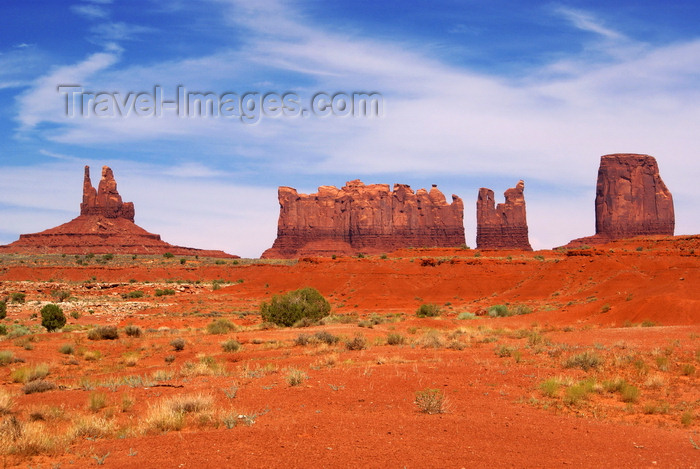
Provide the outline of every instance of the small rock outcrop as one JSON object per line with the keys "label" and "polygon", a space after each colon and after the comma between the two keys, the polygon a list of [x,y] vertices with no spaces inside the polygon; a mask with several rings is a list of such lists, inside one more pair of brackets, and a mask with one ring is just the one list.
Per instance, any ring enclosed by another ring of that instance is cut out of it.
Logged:
{"label": "small rock outcrop", "polygon": [[41,232],[32,234],[22,234],[18,240],[8,245],[0,246],[0,252],[38,254],[53,253],[76,254],[105,254],[109,253],[136,254],[163,254],[168,252],[178,256],[199,256],[229,258],[239,257],[215,250],[203,250],[172,245],[161,240],[160,235],[150,233],[134,223],[135,212],[133,202],[124,203],[117,190],[117,185],[111,169],[105,165],[102,169],[102,177],[97,189],[93,187],[90,178],[89,167],[85,166],[83,193],[83,200],[80,206],[80,215],[69,222]]}
{"label": "small rock outcrop", "polygon": [[407,247],[455,247],[465,244],[463,220],[463,202],[457,195],[452,195],[452,203],[448,204],[444,196],[435,185],[428,191],[421,189],[414,193],[408,185],[395,184],[392,191],[387,184],[364,185],[360,180],[353,180],[340,189],[333,186],[321,186],[314,194],[300,194],[292,187],[279,187],[278,194],[280,209],[277,237],[272,247],[263,253],[262,258],[292,258],[306,256],[354,255],[360,252],[367,254],[377,254]]}
{"label": "small rock outcrop", "polygon": [[661,235],[673,236],[675,226],[675,219],[672,195],[661,178],[656,160],[652,156],[640,154],[612,154],[602,156],[598,173],[595,204],[596,222],[596,235],[573,240],[565,247],[576,247],[588,244],[600,244],[616,240],[638,236]]}
{"label": "small rock outcrop", "polygon": [[524,181],[520,180],[516,186],[505,191],[505,203],[495,204],[494,193],[490,188],[480,188],[477,202],[477,249],[514,249],[532,251],[529,241],[524,194]]}

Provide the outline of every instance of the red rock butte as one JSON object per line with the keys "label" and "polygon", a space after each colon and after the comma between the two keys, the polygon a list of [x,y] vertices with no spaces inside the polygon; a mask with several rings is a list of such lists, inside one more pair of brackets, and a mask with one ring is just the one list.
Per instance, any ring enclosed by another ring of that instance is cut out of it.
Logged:
{"label": "red rock butte", "polygon": [[596,218],[596,235],[573,240],[565,247],[578,247],[589,244],[601,244],[616,240],[642,236],[656,235],[673,236],[675,225],[673,198],[660,176],[658,166],[654,157],[641,154],[609,154],[601,157],[598,175],[595,204]]}
{"label": "red rock butte", "polygon": [[80,216],[62,225],[35,234],[22,234],[18,240],[8,245],[0,246],[0,252],[13,253],[32,253],[101,254],[105,253],[150,254],[162,254],[169,252],[178,256],[195,256],[229,258],[238,258],[222,251],[196,249],[171,245],[161,240],[160,235],[148,232],[134,223],[135,210],[132,202],[123,202],[117,190],[117,185],[111,169],[105,165],[102,169],[101,179],[97,189],[93,187],[90,178],[89,167],[86,165],[83,186],[83,200],[80,206]]}
{"label": "red rock butte", "polygon": [[499,203],[496,207],[493,190],[486,188],[480,188],[477,203],[477,249],[512,249],[533,251],[529,242],[524,193],[524,181],[520,180],[516,186],[505,191],[505,203]]}
{"label": "red rock butte", "polygon": [[293,258],[307,256],[353,255],[358,253],[377,254],[408,247],[457,247],[465,244],[463,220],[463,201],[454,194],[450,205],[434,184],[430,191],[420,189],[414,193],[408,185],[395,184],[392,191],[387,184],[366,185],[359,180],[353,180],[340,189],[333,186],[321,186],[314,194],[300,194],[292,187],[279,187],[278,194],[280,209],[277,237],[272,247],[263,253],[262,258]]}

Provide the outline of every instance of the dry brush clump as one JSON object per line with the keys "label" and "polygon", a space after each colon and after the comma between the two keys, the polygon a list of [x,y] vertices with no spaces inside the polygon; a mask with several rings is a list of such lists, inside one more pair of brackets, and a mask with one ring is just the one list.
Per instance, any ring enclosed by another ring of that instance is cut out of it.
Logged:
{"label": "dry brush clump", "polygon": [[447,412],[448,403],[447,398],[441,390],[437,389],[426,388],[426,389],[415,392],[415,403],[421,412],[428,414],[439,414]]}
{"label": "dry brush clump", "polygon": [[186,425],[188,416],[199,418],[200,421],[211,419],[214,406],[214,401],[212,395],[202,394],[186,394],[165,398],[150,406],[142,425],[142,429],[144,433],[155,431],[161,432],[176,431],[181,430]]}

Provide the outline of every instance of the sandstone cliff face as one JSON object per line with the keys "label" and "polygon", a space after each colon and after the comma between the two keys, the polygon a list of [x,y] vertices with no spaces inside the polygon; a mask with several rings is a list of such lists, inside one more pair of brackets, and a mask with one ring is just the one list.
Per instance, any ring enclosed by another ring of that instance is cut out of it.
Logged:
{"label": "sandstone cliff face", "polygon": [[408,185],[395,184],[392,191],[387,184],[364,185],[360,180],[353,180],[340,189],[333,186],[321,186],[315,194],[299,194],[294,188],[280,186],[278,193],[280,212],[277,237],[272,248],[263,253],[262,258],[291,258],[310,255],[329,256],[336,254],[352,255],[361,252],[369,254],[388,252],[404,247],[438,246],[443,247],[458,246],[465,243],[462,200],[453,194],[452,203],[448,205],[443,194],[434,186],[428,191],[421,189],[414,193]]}
{"label": "sandstone cliff face", "polygon": [[83,193],[83,200],[80,206],[80,216],[66,223],[39,233],[20,235],[20,239],[6,246],[0,246],[0,252],[17,253],[51,253],[84,254],[91,253],[162,254],[169,252],[177,256],[201,256],[234,258],[239,256],[233,256],[222,251],[202,250],[171,245],[161,240],[160,235],[150,233],[133,223],[135,211],[133,203],[124,203],[117,190],[117,185],[111,169],[106,166],[102,168],[102,176],[97,190],[91,185],[89,167],[85,166]]}
{"label": "sandstone cliff face", "polygon": [[524,183],[521,179],[515,187],[508,189],[505,193],[505,203],[495,205],[494,193],[491,189],[480,188],[477,201],[477,249],[505,249],[532,250],[529,242],[524,195]]}
{"label": "sandstone cliff face", "polygon": [[596,235],[577,239],[570,242],[566,247],[574,247],[586,244],[599,244],[619,239],[649,235],[674,235],[675,219],[672,195],[660,177],[657,162],[653,156],[639,154],[612,154],[602,156],[599,168],[595,201],[596,219]]}

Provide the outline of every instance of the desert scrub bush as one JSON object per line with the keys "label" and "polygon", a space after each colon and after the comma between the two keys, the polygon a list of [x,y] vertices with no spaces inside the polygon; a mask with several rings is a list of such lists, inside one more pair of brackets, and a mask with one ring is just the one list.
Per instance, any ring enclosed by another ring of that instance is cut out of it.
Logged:
{"label": "desert scrub bush", "polygon": [[435,317],[439,315],[440,309],[438,305],[434,304],[423,304],[417,309],[416,313],[417,317]]}
{"label": "desert scrub bush", "polygon": [[10,339],[27,335],[31,334],[31,330],[27,326],[20,324],[14,324],[10,326],[10,327],[7,335]]}
{"label": "desert scrub bush", "polygon": [[143,291],[139,290],[135,290],[123,294],[121,298],[128,299],[136,299],[143,298],[145,294]]}
{"label": "desert scrub bush", "polygon": [[180,371],[181,375],[186,377],[193,376],[225,376],[227,373],[225,366],[221,363],[215,360],[215,358],[211,356],[200,356],[198,362],[186,362],[182,367]]}
{"label": "desert scrub bush", "polygon": [[9,392],[4,389],[0,389],[0,415],[3,415],[11,413],[14,403],[12,396]]}
{"label": "desert scrub bush", "polygon": [[358,334],[352,339],[346,341],[345,345],[346,349],[352,351],[363,350],[367,348],[368,344],[366,337],[364,335]]}
{"label": "desert scrub bush", "polygon": [[314,334],[314,336],[319,342],[324,343],[328,345],[336,345],[340,340],[341,338],[326,331],[319,331]]}
{"label": "desert scrub bush", "polygon": [[437,389],[426,388],[426,389],[415,392],[415,403],[421,412],[429,414],[440,414],[446,412],[447,402],[447,398],[441,390]]}
{"label": "desert scrub bush", "polygon": [[236,352],[240,350],[241,346],[240,342],[239,342],[235,340],[231,339],[221,343],[222,348],[224,352]]}
{"label": "desert scrub bush", "polygon": [[68,299],[71,295],[69,291],[63,290],[55,290],[51,292],[51,296],[55,298],[57,302],[61,303]]}
{"label": "desert scrub bush", "polygon": [[23,386],[22,390],[24,394],[29,394],[45,392],[51,390],[56,389],[56,385],[54,383],[41,379],[37,379],[28,382]]}
{"label": "desert scrub bush", "polygon": [[500,305],[494,305],[488,308],[488,315],[492,317],[506,317],[512,315],[506,305],[498,304]]}
{"label": "desert scrub bush", "polygon": [[392,345],[393,346],[397,345],[401,345],[405,343],[405,337],[400,334],[396,333],[391,333],[387,335],[387,337],[386,341],[388,345]]}
{"label": "desert scrub bush", "polygon": [[463,313],[459,313],[457,317],[458,320],[470,320],[476,318],[476,315],[470,312],[461,312]]}
{"label": "desert scrub bush", "polygon": [[502,358],[514,356],[512,355],[517,351],[517,347],[511,347],[506,345],[503,345],[496,347],[494,351],[497,356]]}
{"label": "desert scrub bush", "polygon": [[314,321],[317,321],[329,315],[331,307],[327,300],[314,288],[307,287],[297,290],[291,291],[282,295],[274,295],[269,302],[262,302],[260,308],[262,317],[264,321],[273,323],[282,326],[291,326],[295,323],[303,318],[307,318]]}
{"label": "desert scrub bush", "polygon": [[59,353],[69,355],[74,353],[74,348],[73,344],[63,344],[58,348]]}
{"label": "desert scrub bush", "polygon": [[573,355],[568,357],[561,365],[565,368],[579,368],[585,371],[596,368],[602,364],[603,360],[597,354],[593,352],[585,351],[585,352],[578,354]]}
{"label": "desert scrub bush", "polygon": [[0,324],[0,336],[8,335],[7,334],[7,329],[5,325],[4,324]]}
{"label": "desert scrub bush", "polygon": [[576,405],[582,400],[586,399],[588,395],[594,390],[595,382],[594,380],[585,380],[575,384],[567,388],[565,392],[563,400],[565,404],[570,405]]}
{"label": "desert scrub bush", "polygon": [[681,416],[681,424],[685,426],[689,426],[693,423],[694,417],[693,412],[689,410],[686,410]]}
{"label": "desert scrub bush", "polygon": [[550,378],[540,383],[539,388],[543,395],[549,397],[556,397],[559,391],[560,387],[560,381],[555,378]]}
{"label": "desert scrub bush", "polygon": [[671,405],[667,402],[662,401],[660,402],[648,402],[644,404],[642,411],[645,414],[651,415],[656,414],[667,414],[669,411]]}
{"label": "desert scrub bush", "polygon": [[187,413],[194,416],[207,414],[213,410],[213,397],[209,395],[197,394],[191,394],[187,395],[180,395],[166,398],[153,405],[150,406],[144,422],[144,431],[148,432],[154,430],[162,432],[175,431],[181,430],[185,426]]}
{"label": "desert scrub bush", "polygon": [[19,304],[25,303],[26,299],[26,294],[18,292],[16,292],[10,294],[10,299],[12,303],[21,303]]}
{"label": "desert scrub bush", "polygon": [[620,391],[629,385],[623,378],[617,377],[611,380],[605,380],[601,383],[604,391],[609,393],[613,393],[622,392]]}
{"label": "desert scrub bush", "polygon": [[638,388],[635,386],[625,383],[625,384],[620,391],[621,401],[628,403],[633,403],[638,401],[639,396],[640,392]]}
{"label": "desert scrub bush", "polygon": [[134,366],[138,363],[139,357],[139,356],[138,352],[128,352],[122,355],[122,361],[126,367],[132,367]]}
{"label": "desert scrub bush", "polygon": [[88,331],[87,338],[90,340],[114,340],[119,338],[117,327],[113,326],[96,326]]}
{"label": "desert scrub bush", "polygon": [[57,305],[52,303],[44,306],[40,311],[42,319],[41,324],[49,331],[53,331],[62,328],[66,323],[66,318],[62,309]]}
{"label": "desert scrub bush", "polygon": [[173,295],[175,294],[175,290],[165,288],[167,289],[156,289],[155,292],[155,296],[158,297],[164,296]]}
{"label": "desert scrub bush", "polygon": [[105,393],[101,392],[92,392],[89,397],[88,402],[88,408],[93,412],[97,412],[107,406],[107,397]]}
{"label": "desert scrub bush", "polygon": [[692,376],[695,374],[696,368],[691,364],[685,364],[681,365],[681,374],[685,376]]}
{"label": "desert scrub bush", "polygon": [[0,366],[5,366],[7,365],[15,362],[15,358],[14,353],[8,350],[1,350],[0,353]]}
{"label": "desert scrub bush", "polygon": [[226,334],[230,332],[235,331],[238,329],[236,325],[227,319],[221,318],[213,321],[207,325],[207,332],[210,334]]}
{"label": "desert scrub bush", "polygon": [[68,432],[71,440],[79,438],[94,439],[107,437],[111,432],[113,428],[113,424],[111,421],[101,417],[95,416],[82,416],[75,421]]}
{"label": "desert scrub bush", "polygon": [[186,343],[186,341],[182,338],[175,338],[177,339],[173,339],[170,343],[171,347],[176,351],[180,351],[184,350]]}
{"label": "desert scrub bush", "polygon": [[416,340],[416,344],[424,348],[434,348],[436,349],[445,347],[445,340],[440,333],[434,330],[430,330],[422,335],[421,337]]}
{"label": "desert scrub bush", "polygon": [[3,319],[5,319],[7,315],[7,310],[6,301],[2,300],[0,300],[0,320]]}
{"label": "desert scrub bush", "polygon": [[0,440],[4,443],[2,449],[4,453],[14,454],[20,456],[34,456],[46,453],[54,453],[57,449],[65,447],[66,442],[64,436],[59,436],[49,431],[43,422],[21,422],[14,416],[3,421],[0,427]]}
{"label": "desert scrub bush", "polygon": [[301,384],[308,379],[308,375],[304,371],[294,368],[289,368],[286,375],[285,374],[285,379],[290,386],[297,386]]}
{"label": "desert scrub bush", "polygon": [[35,365],[34,367],[22,367],[16,370],[11,373],[11,378],[13,382],[20,383],[28,383],[28,382],[45,378],[49,373],[49,368],[48,364],[43,363]]}
{"label": "desert scrub bush", "polygon": [[136,325],[127,325],[124,329],[125,334],[130,337],[140,337],[143,333],[143,329],[140,327]]}

